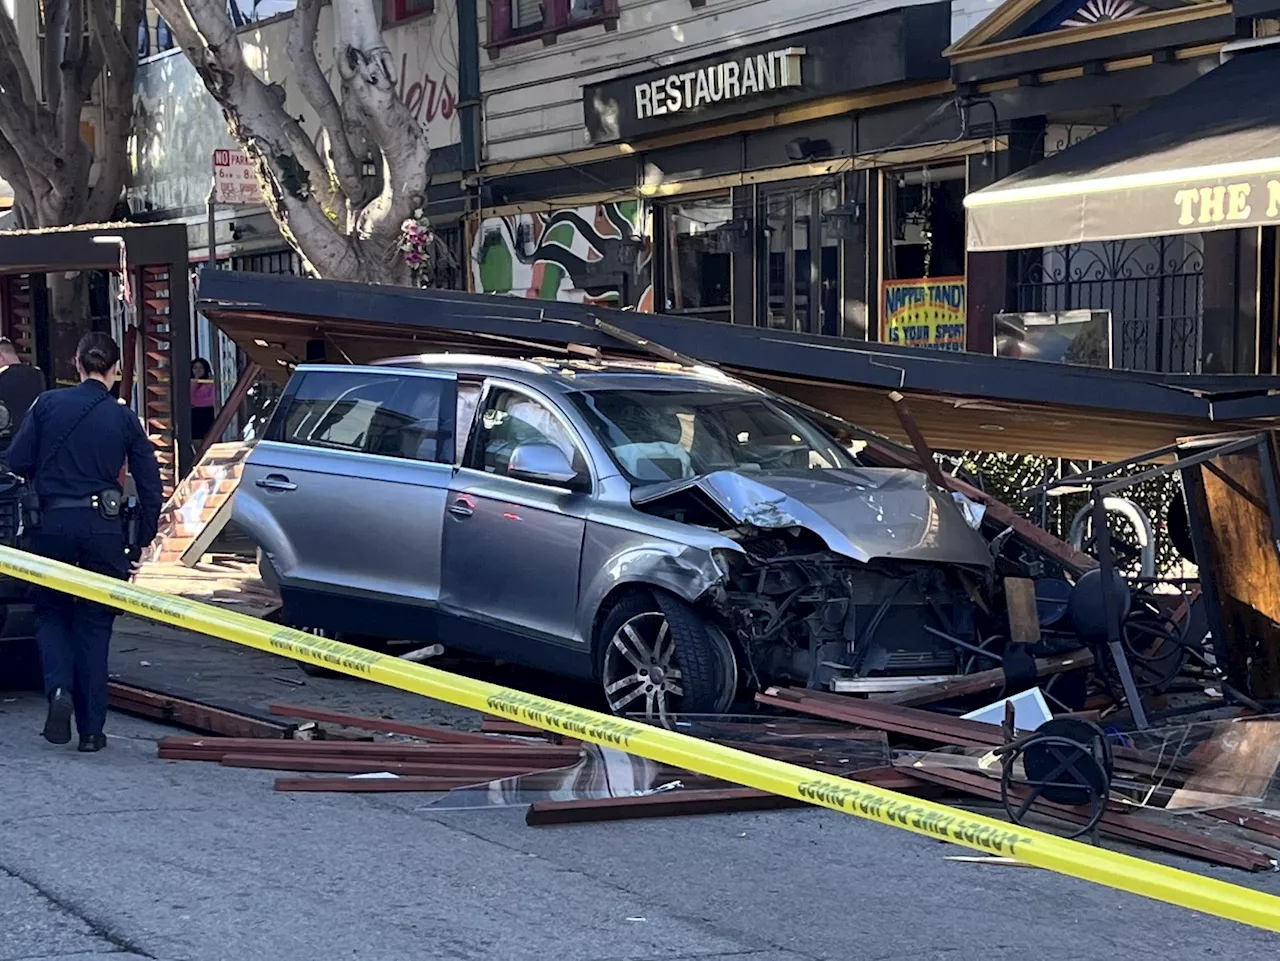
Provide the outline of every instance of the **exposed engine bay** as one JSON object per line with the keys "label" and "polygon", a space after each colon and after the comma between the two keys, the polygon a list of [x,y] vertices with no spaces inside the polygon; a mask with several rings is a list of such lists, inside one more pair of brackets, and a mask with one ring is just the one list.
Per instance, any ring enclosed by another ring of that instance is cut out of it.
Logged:
{"label": "exposed engine bay", "polygon": [[745,557],[737,558],[728,578],[712,592],[711,607],[731,629],[746,656],[752,681],[758,686],[784,680],[826,690],[838,679],[886,677],[924,677],[962,673],[966,659],[951,637],[976,645],[975,614],[979,579],[951,568],[915,562],[879,561],[864,565],[817,546],[800,530],[800,536],[781,534],[744,538]]}
{"label": "exposed engine bay", "polygon": [[912,471],[865,470],[810,473],[767,472],[752,478],[724,471],[640,495],[636,505],[659,516],[716,530],[741,548],[715,552],[722,575],[702,599],[707,615],[735,639],[749,681],[758,688],[781,680],[827,690],[885,690],[926,678],[946,676],[998,665],[999,652],[984,656],[981,637],[992,635],[986,621],[994,565],[988,546],[955,503]]}

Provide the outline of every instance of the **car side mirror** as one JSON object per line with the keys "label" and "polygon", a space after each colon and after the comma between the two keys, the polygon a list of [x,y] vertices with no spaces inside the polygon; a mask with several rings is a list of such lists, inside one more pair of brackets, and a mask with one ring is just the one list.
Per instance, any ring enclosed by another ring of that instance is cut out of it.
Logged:
{"label": "car side mirror", "polygon": [[510,458],[506,474],[513,478],[538,483],[571,486],[579,477],[579,472],[575,470],[569,460],[561,449],[553,444],[539,443],[528,443],[516,447]]}

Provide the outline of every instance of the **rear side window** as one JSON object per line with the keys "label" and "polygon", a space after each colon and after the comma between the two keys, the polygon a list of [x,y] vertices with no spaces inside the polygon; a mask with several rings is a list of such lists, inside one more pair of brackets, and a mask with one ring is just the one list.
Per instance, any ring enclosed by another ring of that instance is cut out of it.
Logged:
{"label": "rear side window", "polygon": [[266,436],[268,440],[314,447],[422,461],[452,464],[454,457],[455,415],[455,386],[452,379],[402,375],[340,371],[311,371],[298,375],[277,410]]}

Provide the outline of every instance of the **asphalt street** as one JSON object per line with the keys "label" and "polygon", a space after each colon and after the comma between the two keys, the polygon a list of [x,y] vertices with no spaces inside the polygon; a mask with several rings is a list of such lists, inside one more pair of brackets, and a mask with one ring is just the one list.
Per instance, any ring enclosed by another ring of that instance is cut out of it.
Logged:
{"label": "asphalt street", "polygon": [[[1038,870],[945,860],[971,852],[830,812],[809,810],[550,828],[527,828],[521,809],[433,812],[427,795],[295,795],[274,793],[271,772],[156,760],[154,741],[172,729],[112,714],[107,751],[89,756],[41,741],[42,703],[31,695],[0,696],[0,961],[130,961],[131,956],[177,961],[323,961],[328,959],[502,961],[777,961],[946,959],[950,961],[1083,961],[1131,955],[1181,959],[1276,957],[1280,937]],[[302,688],[287,662],[200,639],[126,626],[116,644],[116,670],[184,679],[188,690],[220,688],[226,701],[289,700],[464,725],[464,713],[355,681],[308,679]],[[1175,864],[1280,894],[1280,875],[1250,875],[1172,860]]]}

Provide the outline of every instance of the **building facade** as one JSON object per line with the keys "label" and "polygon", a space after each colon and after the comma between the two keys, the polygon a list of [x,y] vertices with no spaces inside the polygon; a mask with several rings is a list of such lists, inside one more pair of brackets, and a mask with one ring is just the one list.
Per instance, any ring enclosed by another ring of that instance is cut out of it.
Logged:
{"label": "building facade", "polygon": [[[986,104],[1019,149],[1008,151],[994,183],[975,182],[967,203],[971,334],[983,349],[1012,355],[1171,373],[1269,374],[1276,372],[1276,228],[1280,207],[1265,200],[1267,174],[1280,178],[1280,98],[1266,77],[1280,66],[1274,3],[1191,2],[1172,4],[1091,0],[1071,13],[1060,3],[1010,0],[947,51],[958,96],[972,104]],[[1262,177],[1250,206],[1247,191],[1233,165]]]}
{"label": "building facade", "polygon": [[[1236,126],[1265,130],[1270,118],[1265,82],[1234,94],[1195,84],[1223,65],[1241,41],[1263,43],[1278,30],[1268,0],[1158,2],[1055,0],[905,5],[790,3],[781,18],[776,4],[735,0],[608,0],[524,31],[507,28],[522,15],[507,3],[489,3],[487,58],[481,61],[486,162],[473,181],[469,286],[479,291],[592,302],[826,335],[1161,372],[1272,373],[1276,367],[1275,237],[1271,224],[1153,227],[1139,236],[1092,231],[987,242],[974,236],[976,211],[1007,224],[1040,222],[991,204],[993,185],[1052,161],[1069,170],[1084,140],[1116,128],[1099,143],[1124,141],[1151,108],[1176,115],[1182,97],[1195,102],[1204,129],[1228,129],[1240,102],[1255,106]],[[1122,216],[1132,198],[1112,194],[1106,204]]]}
{"label": "building facade", "polygon": [[[974,239],[981,211],[1006,177],[1017,179],[1188,90],[1221,65],[1227,45],[1275,33],[1268,1],[964,0],[912,3],[860,0],[386,0],[384,33],[399,67],[402,98],[426,128],[434,150],[428,212],[455,254],[458,269],[441,283],[480,292],[592,303],[827,336],[1172,372],[1271,372],[1276,364],[1274,227],[1161,232],[1135,237],[1066,235],[1030,242]],[[296,272],[300,266],[264,209],[240,206],[207,211],[212,153],[231,144],[219,109],[153,13],[141,35],[129,206],[135,220],[179,220],[187,224],[194,266],[212,258],[236,269]],[[285,52],[290,0],[266,4],[232,0],[248,56],[313,131],[319,126],[295,88]],[[194,342],[231,374],[235,353],[197,320]],[[468,70],[479,76],[474,95],[463,95]]]}
{"label": "building facade", "polygon": [[590,24],[561,19],[555,32],[511,32],[507,5],[490,3],[480,30],[489,43],[481,65],[486,163],[477,178],[470,236],[470,286],[477,291],[583,301],[836,336],[878,339],[903,334],[903,327],[882,326],[883,289],[898,303],[919,294],[926,277],[950,305],[941,333],[954,350],[965,346],[963,205],[969,156],[991,157],[1005,146],[998,136],[972,137],[962,128],[944,50],[991,6],[984,2],[897,4],[718,0],[605,0]]}

